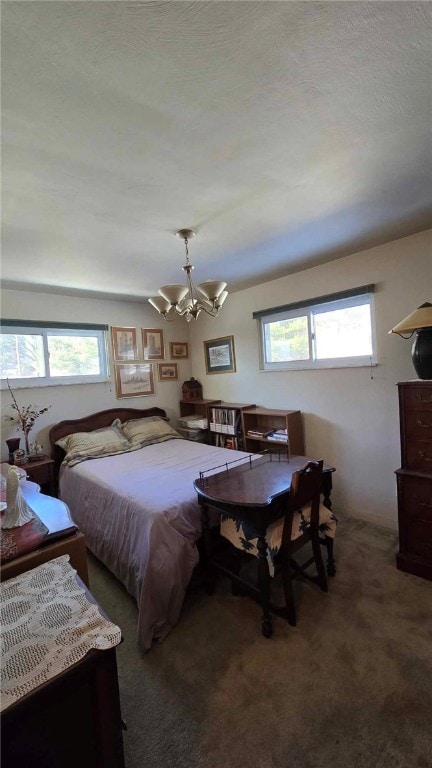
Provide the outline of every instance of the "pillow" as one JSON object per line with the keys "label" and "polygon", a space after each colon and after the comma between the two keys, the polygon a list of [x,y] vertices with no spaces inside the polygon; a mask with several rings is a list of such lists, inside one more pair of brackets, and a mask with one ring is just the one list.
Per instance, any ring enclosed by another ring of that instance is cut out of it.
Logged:
{"label": "pillow", "polygon": [[125,436],[133,445],[145,446],[175,438],[182,438],[182,436],[168,424],[165,420],[158,416],[146,417],[138,419],[132,419],[122,424],[117,419],[113,425],[120,425]]}
{"label": "pillow", "polygon": [[120,428],[116,425],[111,426],[88,432],[81,432],[73,433],[56,441],[56,445],[63,449],[66,455],[63,463],[69,466],[72,466],[86,459],[115,455],[124,452],[132,450],[135,448],[127,439]]}

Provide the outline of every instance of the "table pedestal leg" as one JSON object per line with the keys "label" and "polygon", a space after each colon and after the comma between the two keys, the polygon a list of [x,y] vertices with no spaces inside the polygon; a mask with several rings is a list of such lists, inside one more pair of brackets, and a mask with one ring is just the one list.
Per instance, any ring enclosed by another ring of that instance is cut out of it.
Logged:
{"label": "table pedestal leg", "polygon": [[257,540],[258,558],[258,577],[261,601],[263,612],[261,621],[262,625],[262,634],[268,638],[272,636],[272,621],[270,611],[270,578],[267,557],[267,543],[264,535],[259,535]]}

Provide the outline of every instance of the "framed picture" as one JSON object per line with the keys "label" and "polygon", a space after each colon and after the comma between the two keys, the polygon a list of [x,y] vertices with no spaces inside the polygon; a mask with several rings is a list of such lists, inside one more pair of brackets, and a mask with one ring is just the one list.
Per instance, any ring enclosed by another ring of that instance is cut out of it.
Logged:
{"label": "framed picture", "polygon": [[138,360],[137,335],[136,328],[128,327],[111,327],[111,333],[113,356],[114,361],[125,361]]}
{"label": "framed picture", "polygon": [[234,340],[233,335],[221,338],[204,341],[206,372],[208,374],[231,372],[236,372]]}
{"label": "framed picture", "polygon": [[170,342],[170,357],[173,359],[183,359],[188,358],[188,344],[185,342]]}
{"label": "framed picture", "polygon": [[164,351],[163,329],[142,329],[143,358],[147,360],[153,360],[164,359],[165,356]]}
{"label": "framed picture", "polygon": [[115,366],[115,378],[117,398],[121,398],[145,396],[154,394],[154,389],[153,366],[151,363],[141,363],[136,365],[127,364]]}
{"label": "framed picture", "polygon": [[158,366],[159,381],[178,380],[178,367],[176,363],[159,363]]}

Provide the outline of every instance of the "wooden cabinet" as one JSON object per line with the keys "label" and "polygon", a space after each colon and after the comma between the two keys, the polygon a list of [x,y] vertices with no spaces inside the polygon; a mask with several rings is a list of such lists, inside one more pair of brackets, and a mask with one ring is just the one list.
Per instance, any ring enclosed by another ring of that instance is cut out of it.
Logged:
{"label": "wooden cabinet", "polygon": [[[305,455],[301,412],[297,410],[287,410],[269,409],[261,407],[255,407],[242,412],[242,421],[244,437],[244,449],[249,452],[261,452],[265,450],[287,451],[291,454]],[[275,430],[287,430],[287,442],[281,441],[277,442],[270,434]]]}
{"label": "wooden cabinet", "polygon": [[432,580],[432,381],[419,380],[398,383],[400,420],[401,450],[401,468],[396,471],[397,481],[399,535],[399,551],[397,555],[397,567],[401,570]]}
{"label": "wooden cabinet", "polygon": [[44,492],[54,496],[56,495],[56,487],[54,473],[54,462],[51,458],[45,457],[34,461],[27,461],[21,468],[25,470],[29,479],[39,485]]}
{"label": "wooden cabinet", "polygon": [[255,407],[254,404],[230,403],[221,401],[213,405],[209,409],[209,425],[210,443],[219,447],[226,447],[238,450],[244,450],[244,438],[242,420],[242,413],[248,409]]}

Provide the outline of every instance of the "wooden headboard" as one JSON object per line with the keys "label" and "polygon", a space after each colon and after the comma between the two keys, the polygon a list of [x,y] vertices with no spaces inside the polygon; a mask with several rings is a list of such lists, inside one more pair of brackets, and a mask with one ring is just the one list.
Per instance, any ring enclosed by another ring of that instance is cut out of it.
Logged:
{"label": "wooden headboard", "polygon": [[54,443],[58,440],[70,434],[77,432],[88,432],[111,425],[116,418],[123,422],[132,419],[155,416],[166,418],[166,413],[163,409],[156,407],[145,409],[138,409],[119,407],[98,412],[79,419],[67,420],[62,421],[53,426],[49,432],[49,437],[51,448],[51,456],[55,462],[55,473],[57,478],[60,467],[65,455],[64,451]]}

